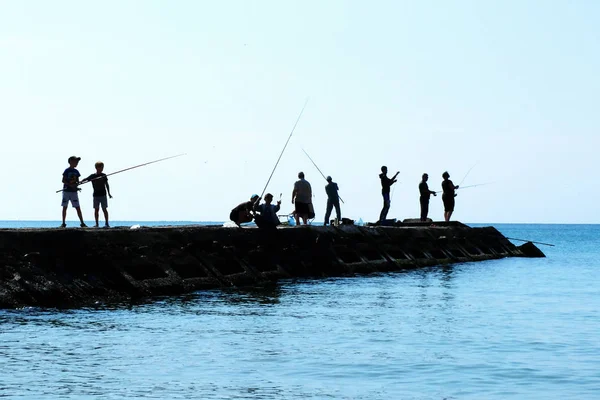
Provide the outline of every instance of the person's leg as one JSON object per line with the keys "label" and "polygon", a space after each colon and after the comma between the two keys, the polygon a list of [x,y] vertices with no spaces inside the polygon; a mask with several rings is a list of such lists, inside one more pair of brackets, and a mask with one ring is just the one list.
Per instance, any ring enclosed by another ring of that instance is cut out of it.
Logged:
{"label": "person's leg", "polygon": [[82,212],[80,207],[76,207],[77,214],[79,218],[81,225],[81,227],[86,227],[86,226],[83,219]]}
{"label": "person's leg", "polygon": [[295,208],[294,217],[296,225],[296,226],[300,225],[300,220],[299,207],[297,202],[296,201]]}
{"label": "person's leg", "polygon": [[328,199],[327,202],[326,211],[324,221],[324,225],[326,225],[329,223],[329,219],[332,211],[333,205],[330,199]]}
{"label": "person's leg", "polygon": [[99,207],[97,206],[95,207],[94,208],[95,226],[96,227],[100,226],[99,225]]}
{"label": "person's leg", "polygon": [[342,219],[341,214],[341,210],[339,201],[337,201],[334,205],[335,207],[337,219],[340,224]]}
{"label": "person's leg", "polygon": [[302,218],[303,224],[306,225],[307,225],[308,215],[305,214],[301,216]]}
{"label": "person's leg", "polygon": [[109,227],[109,216],[107,208],[103,208],[103,211],[105,219],[105,226],[108,227]]}
{"label": "person's leg", "polygon": [[383,194],[383,207],[380,214],[380,221],[382,221],[386,219],[390,206],[389,194]]}
{"label": "person's leg", "polygon": [[66,220],[67,210],[69,202],[69,193],[63,191],[62,196],[62,200],[61,204],[62,208],[62,223],[61,227],[66,227]]}
{"label": "person's leg", "polygon": [[420,203],[420,221],[422,222],[426,221],[427,217],[428,210],[427,209],[428,203],[425,202],[421,200]]}

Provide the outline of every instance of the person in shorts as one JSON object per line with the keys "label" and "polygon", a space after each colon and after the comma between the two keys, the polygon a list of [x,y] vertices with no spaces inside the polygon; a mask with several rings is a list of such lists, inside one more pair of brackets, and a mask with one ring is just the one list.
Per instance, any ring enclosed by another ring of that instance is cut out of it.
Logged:
{"label": "person in shorts", "polygon": [[105,219],[105,229],[110,227],[109,223],[108,204],[107,193],[109,198],[112,198],[106,174],[103,173],[104,163],[100,161],[95,163],[96,173],[92,174],[80,182],[82,183],[91,182],[93,187],[93,202],[95,222],[95,227],[99,227],[99,209],[102,208]]}
{"label": "person in shorts", "polygon": [[446,171],[442,174],[443,180],[441,184],[443,193],[442,198],[444,206],[444,218],[446,222],[450,221],[455,205],[455,199],[456,195],[455,190],[459,188],[458,184],[456,187],[450,179],[450,174]]}
{"label": "person in shorts", "polygon": [[311,215],[314,219],[314,209],[312,209],[312,191],[310,183],[305,180],[305,176],[303,172],[299,172],[298,176],[299,180],[295,182],[292,194],[292,202],[295,206],[294,218],[297,226],[300,224],[300,218],[306,226],[306,224]]}
{"label": "person in shorts", "polygon": [[62,204],[62,222],[61,227],[66,228],[66,221],[67,209],[70,201],[73,208],[75,208],[80,221],[80,227],[87,227],[83,219],[78,197],[78,189],[80,173],[76,168],[81,158],[74,156],[68,158],[69,168],[64,170],[62,178],[63,187]]}

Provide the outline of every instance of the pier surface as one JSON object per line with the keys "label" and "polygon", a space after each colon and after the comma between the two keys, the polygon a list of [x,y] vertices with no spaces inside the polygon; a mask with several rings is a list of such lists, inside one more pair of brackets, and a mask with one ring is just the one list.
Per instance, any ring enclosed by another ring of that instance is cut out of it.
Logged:
{"label": "pier surface", "polygon": [[283,227],[273,231],[205,226],[179,226],[98,229],[0,229],[0,309],[28,306],[45,307],[74,307],[160,295],[174,295],[205,289],[259,285],[299,277],[329,277],[405,270],[428,266],[495,259],[506,257],[545,257],[531,242],[517,247],[493,227],[472,228],[454,221],[454,223],[406,224],[395,227],[361,227],[352,225]]}

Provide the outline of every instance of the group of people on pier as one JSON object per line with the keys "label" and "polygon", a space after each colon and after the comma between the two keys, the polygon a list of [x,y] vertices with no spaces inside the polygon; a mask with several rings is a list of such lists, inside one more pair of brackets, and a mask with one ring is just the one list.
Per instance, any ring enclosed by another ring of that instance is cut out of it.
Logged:
{"label": "group of people on pier", "polygon": [[[112,198],[108,182],[107,175],[103,173],[104,164],[100,161],[95,164],[96,172],[81,181],[79,180],[80,174],[77,168],[81,157],[72,156],[68,158],[69,167],[63,171],[62,219],[61,227],[66,227],[65,221],[69,202],[75,208],[82,227],[86,227],[83,218],[78,197],[79,185],[86,182],[91,182],[94,188],[93,197],[93,205],[95,212],[95,227],[99,226],[99,211],[101,207],[105,218],[105,227],[109,227],[108,204],[108,198]],[[273,194],[267,192],[261,205],[261,197],[255,194],[251,196],[250,200],[240,204],[231,211],[230,218],[237,225],[254,221],[259,228],[274,228],[280,224],[278,213],[281,207],[281,198],[273,205]],[[303,172],[299,172],[298,179],[294,184],[292,195],[292,202],[294,206],[293,215],[296,225],[307,224],[309,220],[316,218],[312,202],[313,193],[310,183],[306,180]],[[325,190],[327,197],[327,203],[324,221],[324,225],[329,225],[331,214],[334,208],[337,216],[333,223],[337,224],[342,221],[338,184],[332,180],[332,176],[327,176]],[[442,198],[444,206],[444,221],[449,221],[454,210],[456,191],[460,186],[454,185],[447,171],[442,174]],[[388,170],[386,166],[382,166],[379,176],[381,182],[383,202],[383,207],[380,214],[379,223],[384,223],[391,205],[390,190],[392,185],[397,182],[398,171],[390,179],[387,175]],[[430,190],[427,183],[429,175],[425,172],[419,185],[421,215],[420,221],[427,221],[430,199],[431,195],[436,196],[438,192]]]}
{"label": "group of people on pier", "polygon": [[[281,207],[281,198],[273,205],[273,194],[267,193],[261,205],[261,197],[256,194],[252,195],[249,201],[244,202],[235,207],[230,214],[230,220],[238,225],[254,221],[259,228],[274,228],[281,223],[277,214]],[[292,202],[295,206],[292,214],[297,225],[306,224],[315,217],[312,201],[312,189],[303,172],[299,172],[298,179],[294,184],[292,195]],[[339,187],[337,183],[332,180],[331,176],[327,176],[325,190],[327,197],[327,203],[324,221],[324,225],[329,225],[331,213],[335,207],[336,217],[333,224],[342,221],[340,204]],[[449,221],[454,210],[456,191],[459,187],[451,182],[449,173],[445,171],[442,175],[442,198],[444,206],[444,221]],[[388,170],[386,166],[382,166],[379,176],[382,188],[383,204],[378,223],[384,223],[391,205],[390,190],[392,185],[397,182],[398,170],[391,179],[387,175]],[[421,215],[420,221],[427,221],[429,207],[430,195],[437,196],[437,192],[430,190],[427,183],[429,175],[425,172],[419,185]]]}

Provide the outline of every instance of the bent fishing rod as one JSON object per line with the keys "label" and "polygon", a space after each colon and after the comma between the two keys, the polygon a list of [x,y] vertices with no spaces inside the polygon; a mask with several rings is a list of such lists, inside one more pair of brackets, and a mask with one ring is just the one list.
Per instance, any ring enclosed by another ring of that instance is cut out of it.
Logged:
{"label": "bent fishing rod", "polygon": [[262,198],[274,173],[287,146],[291,138],[300,119],[308,102],[309,99],[307,98],[301,111],[295,123],[285,144],[270,175],[266,184],[263,190],[259,199]]}
{"label": "bent fishing rod", "polygon": [[479,162],[476,162],[467,172],[463,178],[457,186],[461,187],[460,186],[464,181],[471,171],[477,164]]}
{"label": "bent fishing rod", "polygon": [[[304,149],[302,147],[302,150],[312,163],[322,176],[327,182],[327,179],[320,169],[319,168],[314,161]],[[342,203],[344,203],[343,199],[338,195],[339,198]]]}
{"label": "bent fishing rod", "polygon": [[[183,154],[180,154],[164,158],[148,162],[134,166],[130,167],[102,176],[89,180],[85,180],[81,182],[80,182],[76,185],[79,186],[86,183],[95,181],[95,180],[99,179],[113,175],[130,170],[144,166],[166,160],[186,155],[186,153],[181,153]],[[55,192],[58,193],[63,191],[66,189],[62,189],[57,191]]]}

